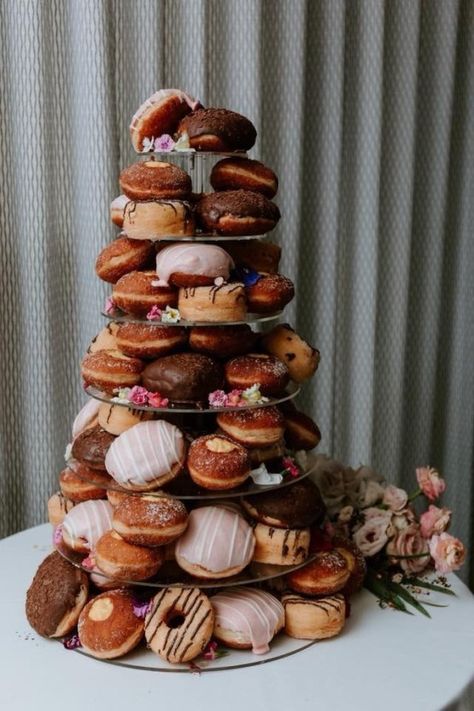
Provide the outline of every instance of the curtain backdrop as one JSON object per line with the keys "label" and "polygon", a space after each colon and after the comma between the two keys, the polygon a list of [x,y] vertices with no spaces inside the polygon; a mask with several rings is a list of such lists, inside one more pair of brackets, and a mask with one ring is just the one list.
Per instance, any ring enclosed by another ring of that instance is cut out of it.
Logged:
{"label": "curtain backdrop", "polygon": [[259,135],[254,151],[280,175],[278,202],[284,216],[274,235],[283,248],[282,271],[296,281],[298,295],[288,310],[288,320],[322,352],[322,362],[313,385],[307,386],[300,402],[316,418],[324,435],[320,448],[351,464],[369,463],[394,482],[413,488],[415,466],[428,463],[439,468],[449,483],[445,503],[454,510],[454,532],[472,543],[474,400],[474,60],[474,3],[469,0],[350,0],[122,0],[3,0],[0,4],[1,60],[0,85],[0,227],[1,249],[0,370],[2,374],[0,528],[4,535],[45,520],[46,499],[56,487],[72,419],[83,401],[78,363],[90,339],[104,324],[99,312],[107,290],[94,274],[94,257],[115,234],[108,217],[109,202],[116,196],[119,170],[133,160],[127,125],[136,107],[159,87],[182,87],[209,105],[227,106],[251,117]]}

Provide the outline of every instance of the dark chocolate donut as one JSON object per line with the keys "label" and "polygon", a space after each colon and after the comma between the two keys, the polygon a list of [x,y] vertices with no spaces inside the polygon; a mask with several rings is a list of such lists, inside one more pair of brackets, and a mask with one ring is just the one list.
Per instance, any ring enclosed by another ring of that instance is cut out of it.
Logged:
{"label": "dark chocolate donut", "polygon": [[274,228],[280,218],[280,211],[276,204],[269,200],[261,194],[247,190],[234,190],[211,193],[202,198],[196,205],[196,215],[202,229],[208,232],[214,232],[224,235],[251,235],[262,234]]}
{"label": "dark chocolate donut", "polygon": [[251,121],[242,115],[224,108],[207,108],[194,111],[183,118],[178,125],[177,133],[179,137],[184,133],[188,134],[191,148],[200,151],[247,151],[254,145],[257,133]]}
{"label": "dark chocolate donut", "polygon": [[326,509],[318,488],[311,480],[304,479],[280,490],[272,491],[254,496],[247,496],[241,501],[248,513],[257,520],[268,525],[284,528],[304,528],[320,522],[324,517]]}
{"label": "dark chocolate donut", "polygon": [[71,453],[73,458],[76,459],[90,468],[105,471],[105,457],[110,446],[116,437],[107,432],[98,425],[94,427],[87,429],[75,438],[72,447]]}
{"label": "dark chocolate donut", "polygon": [[208,395],[213,391],[222,387],[223,381],[223,368],[219,362],[205,355],[197,353],[180,353],[156,359],[146,367],[142,375],[142,382],[145,388],[153,392],[158,392],[164,397],[176,403],[187,403],[191,402],[202,403],[207,402]]}

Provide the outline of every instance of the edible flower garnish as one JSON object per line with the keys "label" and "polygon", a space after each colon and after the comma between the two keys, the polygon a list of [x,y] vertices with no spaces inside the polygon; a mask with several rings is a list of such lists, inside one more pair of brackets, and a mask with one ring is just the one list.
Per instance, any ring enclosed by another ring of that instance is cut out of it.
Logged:
{"label": "edible flower garnish", "polygon": [[170,152],[175,148],[175,143],[172,137],[168,134],[163,134],[157,138],[154,142],[154,150],[157,152]]}
{"label": "edible flower garnish", "polygon": [[113,402],[118,402],[122,404],[129,403],[132,405],[140,406],[147,405],[156,408],[167,408],[169,404],[168,398],[162,397],[160,393],[148,391],[147,389],[141,386],[135,386],[132,388],[122,388],[115,390],[116,394],[112,399]]}
{"label": "edible flower garnish", "polygon": [[140,619],[144,619],[150,610],[152,606],[152,600],[147,601],[141,600],[137,598],[133,598],[132,604],[133,606],[133,613],[136,617]]}
{"label": "edible flower garnish", "polygon": [[270,473],[264,463],[261,463],[258,468],[255,469],[250,472],[250,475],[254,483],[259,486],[264,486],[275,485],[280,484],[283,480],[283,475],[280,473]]}
{"label": "edible flower garnish", "polygon": [[88,570],[91,571],[95,568],[96,565],[96,561],[91,552],[87,557],[83,559],[81,565]]}
{"label": "edible flower garnish", "polygon": [[196,149],[191,148],[189,140],[189,136],[187,132],[183,132],[183,133],[175,143],[174,146],[174,150],[179,152],[180,151],[193,151]]}
{"label": "edible flower garnish", "polygon": [[253,286],[256,283],[262,278],[262,275],[258,272],[250,268],[240,266],[235,269],[237,279],[243,283],[245,287]]}
{"label": "edible flower garnish", "polygon": [[58,545],[62,542],[63,538],[62,533],[62,524],[58,524],[54,529],[53,532],[53,545],[57,546]]}
{"label": "edible flower garnish", "polygon": [[181,318],[179,310],[177,308],[173,308],[167,305],[165,310],[161,316],[161,321],[164,323],[175,323],[179,322]]}
{"label": "edible flower garnish", "polygon": [[73,650],[82,646],[78,635],[77,634],[73,634],[63,639],[63,645],[66,649],[71,650]]}
{"label": "edible flower garnish", "polygon": [[228,653],[228,651],[221,649],[218,644],[216,640],[211,640],[207,645],[204,650],[202,657],[206,660],[212,661],[220,657],[226,656]]}
{"label": "edible flower garnish", "polygon": [[112,297],[107,297],[104,309],[106,314],[109,315],[113,313],[117,308],[117,306],[115,302]]}
{"label": "edible flower garnish", "polygon": [[250,404],[263,404],[269,401],[269,398],[262,396],[260,389],[260,384],[257,383],[244,390],[234,389],[228,393],[222,390],[217,390],[210,393],[208,397],[209,405],[212,407],[217,407],[221,408],[226,407],[242,407],[247,406]]}
{"label": "edible flower garnish", "polygon": [[160,309],[157,305],[153,305],[146,315],[146,319],[150,321],[161,321],[162,315],[162,309]]}
{"label": "edible flower garnish", "polygon": [[284,457],[282,460],[285,471],[295,478],[300,475],[300,471],[297,465],[294,460],[290,457]]}
{"label": "edible flower garnish", "polygon": [[143,140],[143,142],[142,153],[146,153],[150,152],[154,150],[154,145],[155,141],[154,137],[150,138],[146,137]]}

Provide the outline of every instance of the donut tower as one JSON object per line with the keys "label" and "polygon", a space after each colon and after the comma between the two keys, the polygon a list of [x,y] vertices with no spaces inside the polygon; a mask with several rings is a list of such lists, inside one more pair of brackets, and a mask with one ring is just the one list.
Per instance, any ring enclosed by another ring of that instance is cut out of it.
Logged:
{"label": "donut tower", "polygon": [[57,493],[47,502],[55,549],[40,566],[27,593],[26,614],[35,631],[49,638],[65,638],[65,645],[95,658],[112,660],[126,655],[126,664],[163,670],[237,666],[282,657],[342,631],[348,596],[362,585],[363,559],[348,541],[330,538],[321,531],[325,510],[318,488],[311,478],[311,451],[320,441],[318,426],[292,403],[302,382],[315,375],[320,354],[288,325],[278,323],[283,309],[295,294],[292,282],[278,272],[281,249],[266,237],[281,217],[274,200],[279,179],[270,168],[246,156],[256,141],[256,130],[248,118],[224,108],[208,108],[178,89],[159,90],[136,111],[130,126],[131,139],[140,159],[120,172],[121,195],[111,203],[111,219],[121,230],[96,258],[96,275],[112,287],[103,311],[108,323],[93,339],[80,365],[88,400],[76,416]]}

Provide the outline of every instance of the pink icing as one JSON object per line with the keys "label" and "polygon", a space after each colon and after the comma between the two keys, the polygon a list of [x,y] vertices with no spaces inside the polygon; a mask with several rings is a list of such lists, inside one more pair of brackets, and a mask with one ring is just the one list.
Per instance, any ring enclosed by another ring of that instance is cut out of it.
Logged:
{"label": "pink icing", "polygon": [[174,244],[160,251],[156,258],[156,269],[159,280],[156,285],[168,285],[171,273],[180,272],[188,274],[206,276],[214,278],[222,277],[227,280],[234,265],[233,261],[228,253],[220,247],[215,245],[195,244]]}
{"label": "pink icing", "polygon": [[208,506],[193,510],[189,515],[188,526],[184,534],[178,540],[176,547],[176,557],[182,557],[191,564],[197,564],[209,571],[218,573],[233,567],[244,567],[251,561],[254,551],[255,541],[252,529],[242,516],[224,507],[218,506]]}
{"label": "pink icing", "polygon": [[72,427],[72,437],[74,439],[86,429],[90,426],[92,426],[96,417],[97,417],[101,402],[93,398],[89,398],[86,403],[79,412],[74,420]]}
{"label": "pink icing", "polygon": [[186,102],[192,111],[196,110],[197,108],[201,106],[200,102],[179,89],[161,89],[145,100],[145,102],[138,108],[131,121],[130,129],[133,129],[138,121],[148,109],[158,104],[165,99],[176,95],[182,102]]}
{"label": "pink icing", "polygon": [[77,504],[65,517],[62,525],[64,531],[70,539],[84,539],[90,551],[94,547],[97,541],[104,533],[112,528],[112,521],[113,509],[109,502],[104,500],[90,500]]}
{"label": "pink icing", "polygon": [[284,615],[284,609],[280,602],[272,595],[264,591],[252,588],[241,587],[227,589],[211,598],[211,603],[215,613],[215,624],[227,630],[240,634],[244,643],[251,643],[253,653],[262,654],[269,651],[269,643],[280,625]]}
{"label": "pink icing", "polygon": [[130,200],[128,199],[126,195],[122,194],[121,194],[112,201],[110,205],[110,209],[113,210],[115,209],[123,211]]}
{"label": "pink icing", "polygon": [[185,448],[183,435],[177,427],[163,420],[157,420],[138,423],[118,436],[109,448],[105,460],[105,465],[108,473],[121,485],[131,484],[137,486],[147,483],[168,473],[173,465],[184,460]]}

